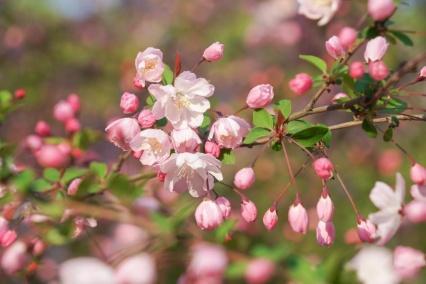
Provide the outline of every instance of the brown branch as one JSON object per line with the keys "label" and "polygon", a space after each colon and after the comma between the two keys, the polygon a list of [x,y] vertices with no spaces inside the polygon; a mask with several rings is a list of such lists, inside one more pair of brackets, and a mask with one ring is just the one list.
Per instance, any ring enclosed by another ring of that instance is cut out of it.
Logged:
{"label": "brown branch", "polygon": [[[397,120],[406,121],[426,121],[426,115],[424,114],[418,114],[412,115],[400,114],[402,115],[398,115],[395,117],[399,119]],[[345,128],[357,126],[361,125],[363,121],[361,120],[353,120],[355,121],[351,121],[338,124],[329,126],[330,131],[331,130],[337,130]],[[389,116],[387,117],[376,118],[371,121],[376,124],[381,123],[390,123],[392,118]]]}

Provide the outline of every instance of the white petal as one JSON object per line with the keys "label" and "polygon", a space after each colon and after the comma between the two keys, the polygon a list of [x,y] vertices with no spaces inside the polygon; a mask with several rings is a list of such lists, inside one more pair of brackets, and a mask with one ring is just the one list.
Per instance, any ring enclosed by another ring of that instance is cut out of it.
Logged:
{"label": "white petal", "polygon": [[370,199],[373,203],[377,207],[381,209],[392,208],[400,206],[400,202],[395,193],[388,185],[384,183],[379,181],[380,182],[376,182],[374,187],[370,193],[369,198],[370,196]]}

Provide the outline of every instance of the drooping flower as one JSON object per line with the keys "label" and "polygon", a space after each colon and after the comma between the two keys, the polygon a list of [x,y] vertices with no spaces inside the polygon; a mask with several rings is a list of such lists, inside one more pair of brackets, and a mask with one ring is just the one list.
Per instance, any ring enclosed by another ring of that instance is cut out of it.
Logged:
{"label": "drooping flower", "polygon": [[137,85],[144,87],[147,82],[152,82],[157,83],[161,81],[164,70],[163,57],[163,53],[158,49],[149,47],[142,52],[139,52],[135,60],[135,66],[137,73],[134,80]]}
{"label": "drooping flower", "polygon": [[143,151],[140,157],[140,162],[144,165],[152,165],[163,162],[165,160],[169,157],[171,148],[171,143],[168,135],[164,131],[157,129],[147,129],[143,130],[131,140],[130,144],[130,148],[135,152],[139,151]]}
{"label": "drooping flower", "polygon": [[160,170],[167,175],[164,182],[165,189],[174,192],[182,192],[188,190],[193,197],[200,197],[206,195],[207,192],[213,188],[215,178],[220,181],[224,178],[223,177],[220,169],[221,165],[221,162],[212,156],[207,154],[197,152],[197,153],[173,153],[170,158],[165,161],[160,165]]}
{"label": "drooping flower", "polygon": [[255,221],[257,217],[257,208],[255,204],[250,200],[243,200],[241,203],[241,215],[246,222],[250,223]]}
{"label": "drooping flower", "polygon": [[219,145],[214,142],[210,141],[206,141],[206,143],[204,145],[204,149],[206,154],[209,154],[215,157],[215,158],[219,158],[220,154],[220,149]]}
{"label": "drooping flower", "polygon": [[300,201],[298,197],[296,197],[296,199],[294,203],[290,206],[288,214],[288,220],[291,227],[293,231],[298,232],[296,233],[306,234],[308,227],[308,215],[306,210]]}
{"label": "drooping flower", "polygon": [[322,246],[329,246],[333,244],[335,237],[335,228],[333,223],[329,221],[325,222],[320,220],[317,225],[316,232],[316,236],[318,244]]}
{"label": "drooping flower", "polygon": [[226,198],[222,196],[219,196],[215,201],[216,203],[219,207],[220,208],[224,219],[226,219],[230,217],[231,211],[232,210],[230,201]]}
{"label": "drooping flower", "polygon": [[421,165],[417,163],[416,163],[411,167],[410,171],[410,175],[411,179],[415,184],[420,185],[420,186],[425,184],[426,182],[426,168],[425,168]]}
{"label": "drooping flower", "polygon": [[246,121],[239,117],[231,115],[232,116],[224,117],[220,118],[214,122],[212,126],[209,134],[208,139],[212,139],[214,137],[215,140],[221,147],[233,149],[241,145],[244,137],[250,130],[250,125]]}
{"label": "drooping flower", "polygon": [[317,24],[321,26],[328,23],[337,11],[339,7],[341,0],[298,0],[299,6],[299,11],[298,9],[299,14],[302,14],[308,18],[314,20],[319,20]]}
{"label": "drooping flower", "polygon": [[265,227],[269,230],[273,230],[278,222],[278,217],[276,209],[272,208],[268,208],[263,217],[263,223]]}
{"label": "drooping flower", "polygon": [[319,219],[320,220],[326,222],[331,221],[332,218],[334,213],[334,206],[332,201],[326,189],[324,189],[319,200],[318,201],[316,207],[317,215]]}
{"label": "drooping flower", "polygon": [[107,126],[105,130],[107,133],[107,138],[116,146],[124,150],[130,150],[129,144],[132,139],[140,132],[140,128],[136,119],[132,118],[122,118],[116,120],[112,122]]}
{"label": "drooping flower", "polygon": [[188,273],[195,278],[212,277],[220,279],[225,271],[228,263],[228,258],[225,250],[222,246],[206,243],[197,243],[192,249],[192,255],[191,260],[188,267]]}
{"label": "drooping flower", "polygon": [[334,167],[332,163],[328,158],[323,157],[316,159],[313,163],[313,167],[316,174],[316,175],[322,179],[326,180],[330,179],[333,175]]}
{"label": "drooping flower", "polygon": [[357,229],[358,235],[361,241],[370,243],[376,240],[376,228],[374,224],[369,220],[368,219],[366,220],[362,218],[359,218],[357,222]]}
{"label": "drooping flower", "polygon": [[343,27],[340,31],[338,36],[340,41],[340,42],[346,50],[348,50],[352,47],[356,40],[358,32],[354,28],[348,27]]}

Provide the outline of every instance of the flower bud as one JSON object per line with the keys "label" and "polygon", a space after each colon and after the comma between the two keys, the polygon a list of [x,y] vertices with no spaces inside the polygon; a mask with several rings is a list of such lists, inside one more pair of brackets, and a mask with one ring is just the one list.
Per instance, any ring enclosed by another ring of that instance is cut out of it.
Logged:
{"label": "flower bud", "polygon": [[374,224],[369,220],[364,219],[360,217],[358,220],[357,229],[358,235],[361,241],[371,243],[375,241],[376,237],[376,228]]}
{"label": "flower bud", "polygon": [[421,165],[417,163],[416,163],[411,167],[410,171],[410,175],[411,179],[415,184],[420,185],[424,185],[426,182],[426,169]]}
{"label": "flower bud", "polygon": [[198,135],[193,129],[189,128],[185,128],[183,129],[173,129],[171,133],[171,140],[174,148],[176,152],[180,153],[185,152],[190,152],[192,153],[197,151],[202,141]]}
{"label": "flower bud", "polygon": [[330,179],[333,175],[334,166],[330,160],[324,157],[323,157],[316,159],[313,163],[314,170],[317,176],[324,180],[326,180]]}
{"label": "flower bud", "polygon": [[354,62],[350,64],[349,69],[349,73],[350,77],[354,79],[358,79],[362,77],[364,77],[363,76],[365,72],[364,68],[364,64],[362,62],[358,61],[354,61]]}
{"label": "flower bud", "polygon": [[259,284],[268,283],[268,282],[272,277],[275,272],[276,267],[275,266],[274,262],[268,259],[264,258],[258,258],[250,261],[247,266],[245,272],[245,279],[248,284]]}
{"label": "flower bud", "polygon": [[139,114],[137,119],[139,123],[142,128],[150,128],[155,124],[156,120],[156,119],[153,113],[150,109],[143,109]]}
{"label": "flower bud", "polygon": [[241,215],[246,222],[250,223],[255,221],[257,217],[257,210],[256,206],[252,201],[248,200],[243,200],[241,204]]}
{"label": "flower bud", "polygon": [[235,175],[234,178],[234,184],[238,189],[245,190],[252,186],[255,181],[255,174],[253,168],[249,167],[248,167],[240,169]]}
{"label": "flower bud", "polygon": [[164,182],[166,177],[166,173],[164,173],[160,171],[158,171],[157,174],[157,178],[160,182]]}
{"label": "flower bud", "polygon": [[81,127],[79,120],[75,118],[71,118],[65,122],[65,129],[67,133],[75,133],[79,131],[80,131]]}
{"label": "flower bud", "polygon": [[357,30],[354,29],[350,27],[343,27],[340,31],[338,36],[341,44],[346,50],[348,50],[352,47],[355,42],[357,38]]}
{"label": "flower bud", "polygon": [[221,208],[217,204],[217,203],[211,200],[205,200],[200,203],[196,209],[195,213],[195,217],[198,227],[204,230],[212,230],[216,228],[223,223],[223,214]]}
{"label": "flower bud", "polygon": [[292,230],[298,233],[306,234],[308,227],[308,215],[306,210],[303,206],[298,197],[296,197],[296,199],[294,203],[290,206],[288,214],[288,220]]}
{"label": "flower bud", "polygon": [[273,87],[269,84],[263,84],[255,86],[251,89],[247,97],[246,102],[249,107],[254,109],[258,108],[262,108],[270,104],[274,97]]}
{"label": "flower bud", "polygon": [[26,137],[25,143],[25,147],[26,147],[32,151],[34,152],[38,150],[42,147],[43,143],[42,139],[39,136],[35,135],[30,135]]}
{"label": "flower bud", "polygon": [[80,185],[82,181],[82,179],[81,178],[77,178],[73,180],[72,180],[67,189],[67,194],[71,196],[75,195],[77,192]]}
{"label": "flower bud", "polygon": [[387,67],[384,63],[383,61],[376,61],[374,62],[370,62],[368,66],[368,70],[370,75],[374,80],[379,81],[383,80],[389,75],[389,71]]}
{"label": "flower bud", "polygon": [[342,57],[345,53],[345,50],[338,37],[337,36],[333,36],[325,42],[325,46],[327,51],[329,55],[335,59]]}
{"label": "flower bud", "polygon": [[36,239],[32,240],[32,242],[33,247],[32,248],[32,254],[36,256],[38,256],[42,254],[46,248],[46,244],[41,240],[39,239]]}
{"label": "flower bud", "polygon": [[[115,273],[116,278],[118,283],[126,284],[125,283],[131,284],[144,283],[155,283],[157,279],[156,265],[153,257],[146,253],[142,253],[129,257],[123,260],[118,266]],[[143,268],[143,273],[141,273],[141,268]]]}
{"label": "flower bud", "polygon": [[339,93],[337,94],[333,97],[331,101],[332,101],[333,104],[335,104],[339,103],[339,100],[342,100],[348,98],[347,94],[343,93]]}
{"label": "flower bud", "polygon": [[426,201],[414,200],[406,204],[403,208],[404,216],[412,223],[419,223],[426,222]]}
{"label": "flower bud", "polygon": [[419,74],[418,78],[421,80],[422,80],[426,79],[426,66],[423,66],[420,71]]}
{"label": "flower bud", "polygon": [[326,222],[331,221],[334,211],[334,206],[332,201],[327,191],[327,189],[323,189],[323,191],[319,200],[316,206],[316,209],[319,220]]}
{"label": "flower bud", "polygon": [[67,166],[69,162],[69,156],[61,150],[59,146],[57,145],[51,145],[47,144],[49,145],[43,145],[35,154],[36,159],[40,166],[47,168],[63,168]]}
{"label": "flower bud", "polygon": [[364,54],[364,58],[367,63],[381,60],[385,54],[388,48],[389,44],[385,38],[381,36],[379,36],[368,41]]}
{"label": "flower bud", "polygon": [[310,90],[313,84],[313,80],[312,80],[311,76],[305,73],[298,73],[289,83],[289,87],[292,91],[298,95],[302,95]]}
{"label": "flower bud", "polygon": [[318,244],[322,246],[329,246],[334,243],[335,235],[335,228],[333,223],[329,222],[319,221],[316,230],[316,236]]}
{"label": "flower bud", "polygon": [[426,266],[425,254],[422,252],[413,248],[404,246],[397,246],[394,251],[393,258],[393,264],[395,271],[400,277],[404,279],[411,278],[415,277],[419,272],[421,268]]}
{"label": "flower bud", "polygon": [[69,102],[61,100],[54,106],[53,115],[55,119],[61,122],[65,122],[70,119],[74,117],[74,111],[71,104]]}
{"label": "flower bud", "polygon": [[224,51],[224,46],[223,44],[219,42],[216,42],[212,44],[207,48],[206,48],[203,54],[203,58],[206,60],[210,62],[217,61],[221,59],[222,59]]}
{"label": "flower bud", "polygon": [[5,250],[1,258],[1,266],[4,271],[9,275],[13,274],[22,269],[25,265],[27,260],[28,260],[28,256],[26,253],[27,249],[25,243],[21,242],[22,241],[17,241],[12,245]]}
{"label": "flower bud", "polygon": [[133,118],[123,118],[114,121],[107,126],[105,130],[107,133],[107,138],[115,145],[120,148],[124,150],[130,150],[129,144],[132,139],[138,134],[140,133],[140,128],[137,120]]}
{"label": "flower bud", "polygon": [[120,102],[120,107],[123,113],[126,114],[130,114],[136,112],[139,106],[139,101],[138,97],[134,94],[126,92],[122,94]]}
{"label": "flower bud", "polygon": [[392,0],[368,0],[368,12],[371,17],[376,21],[382,21],[388,19],[393,14],[396,9],[396,7]]}
{"label": "flower bud", "polygon": [[276,209],[270,208],[265,212],[265,213],[263,217],[263,223],[264,225],[269,231],[273,229],[276,225],[278,221],[278,218]]}
{"label": "flower bud", "polygon": [[4,247],[8,247],[16,240],[17,236],[17,235],[16,231],[12,230],[7,230],[2,236],[0,242],[1,246]]}
{"label": "flower bud", "polygon": [[230,201],[226,198],[222,196],[219,196],[215,201],[216,203],[219,207],[222,213],[224,219],[230,218],[229,217],[231,213],[231,205]]}
{"label": "flower bud", "polygon": [[206,154],[209,154],[217,158],[219,158],[220,154],[220,149],[219,145],[211,141],[206,141],[205,146],[204,144],[204,149]]}
{"label": "flower bud", "polygon": [[35,127],[35,133],[40,136],[43,137],[49,136],[51,133],[51,129],[49,125],[49,124],[42,120],[38,121]]}
{"label": "flower bud", "polygon": [[80,108],[80,97],[76,94],[71,94],[67,97],[67,101],[71,106],[74,112],[75,113],[79,112]]}
{"label": "flower bud", "polygon": [[26,93],[25,89],[21,88],[17,89],[14,92],[14,96],[16,100],[20,100],[24,98],[25,98],[26,94]]}

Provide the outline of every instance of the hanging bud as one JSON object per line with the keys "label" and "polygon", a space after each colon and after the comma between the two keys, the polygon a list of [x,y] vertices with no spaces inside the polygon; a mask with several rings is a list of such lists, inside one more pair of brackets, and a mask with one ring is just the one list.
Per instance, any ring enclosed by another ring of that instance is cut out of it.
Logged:
{"label": "hanging bud", "polygon": [[222,213],[224,219],[226,219],[230,217],[231,211],[231,205],[230,201],[226,198],[222,196],[219,196],[215,201],[216,203],[219,207]]}
{"label": "hanging bud", "polygon": [[328,193],[327,188],[323,188],[323,190],[320,198],[316,206],[316,209],[319,220],[326,222],[331,221],[334,211],[334,206],[332,201]]}
{"label": "hanging bud", "polygon": [[370,62],[368,66],[368,71],[370,75],[374,80],[379,81],[386,79],[386,78],[389,74],[389,71],[387,67],[383,61],[376,61],[374,62]]}
{"label": "hanging bud", "polygon": [[235,175],[234,178],[234,184],[238,189],[245,190],[252,186],[255,181],[255,174],[253,168],[249,167],[248,167],[240,169]]}
{"label": "hanging bud", "polygon": [[298,232],[296,233],[306,234],[308,227],[308,215],[306,209],[305,209],[300,201],[298,194],[293,204],[290,206],[288,214],[288,220],[291,227],[293,231]]}
{"label": "hanging bud", "polygon": [[317,242],[322,246],[329,246],[334,243],[335,235],[335,228],[333,223],[329,222],[319,221],[317,226],[316,233]]}
{"label": "hanging bud", "polygon": [[246,222],[250,223],[255,221],[257,217],[257,209],[255,205],[252,201],[248,200],[243,200],[241,204],[241,215]]}
{"label": "hanging bud", "polygon": [[334,166],[330,160],[324,157],[323,157],[316,159],[313,164],[314,169],[317,176],[324,180],[326,180],[330,179],[333,175]]}
{"label": "hanging bud", "polygon": [[195,213],[195,217],[198,227],[204,230],[212,230],[218,227],[223,221],[223,214],[221,209],[216,202],[211,200],[207,199],[200,203],[196,209]]}
{"label": "hanging bud", "polygon": [[269,84],[262,84],[254,87],[250,90],[246,100],[246,104],[251,108],[255,109],[257,108],[261,108],[265,107],[271,103],[274,96],[273,87]]}
{"label": "hanging bud", "polygon": [[426,182],[426,169],[421,165],[417,163],[416,163],[411,167],[410,171],[410,175],[411,179],[415,184],[420,185],[420,186],[425,184]]}
{"label": "hanging bud", "polygon": [[358,235],[361,241],[370,243],[375,241],[376,237],[376,228],[375,226],[370,220],[362,218],[363,217],[358,217],[357,226]]}
{"label": "hanging bud", "polygon": [[263,217],[263,223],[266,228],[270,231],[274,229],[278,221],[278,217],[277,212],[275,208],[269,208],[265,213]]}

